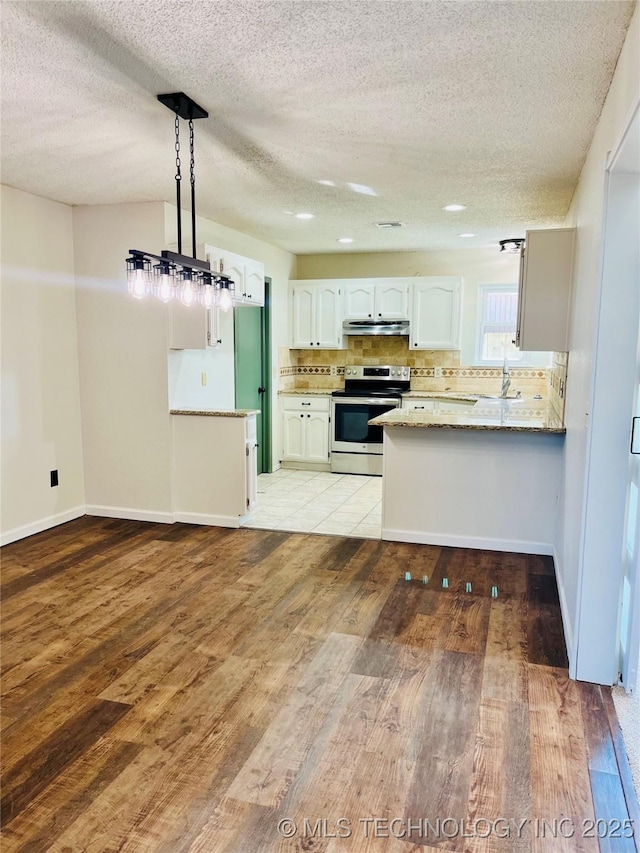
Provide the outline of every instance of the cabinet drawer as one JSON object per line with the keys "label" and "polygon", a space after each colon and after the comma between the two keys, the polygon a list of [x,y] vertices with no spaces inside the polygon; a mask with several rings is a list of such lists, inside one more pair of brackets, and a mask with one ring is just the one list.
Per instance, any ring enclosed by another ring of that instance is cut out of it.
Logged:
{"label": "cabinet drawer", "polygon": [[412,398],[403,398],[402,404],[405,409],[431,412],[436,410],[438,402],[432,399]]}
{"label": "cabinet drawer", "polygon": [[284,396],[283,407],[285,410],[306,411],[321,411],[328,412],[330,405],[330,396]]}

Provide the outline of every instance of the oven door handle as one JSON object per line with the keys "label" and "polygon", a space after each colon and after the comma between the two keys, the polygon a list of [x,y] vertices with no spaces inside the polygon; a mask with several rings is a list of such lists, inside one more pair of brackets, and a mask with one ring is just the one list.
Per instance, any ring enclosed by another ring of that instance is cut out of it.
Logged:
{"label": "oven door handle", "polygon": [[398,407],[402,404],[399,398],[377,398],[354,397],[350,398],[333,398],[332,402],[336,405],[390,405]]}

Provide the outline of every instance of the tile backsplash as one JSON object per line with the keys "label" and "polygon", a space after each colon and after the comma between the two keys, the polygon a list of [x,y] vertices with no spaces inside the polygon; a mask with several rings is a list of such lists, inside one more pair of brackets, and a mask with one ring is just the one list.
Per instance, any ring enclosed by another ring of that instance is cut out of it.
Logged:
{"label": "tile backsplash", "polygon": [[[411,387],[413,391],[453,391],[495,394],[500,392],[503,370],[499,367],[479,367],[460,365],[460,351],[409,351],[407,338],[399,337],[353,337],[348,338],[348,348],[344,350],[291,350],[284,348],[279,349],[279,372],[280,390],[334,390],[343,386],[345,365],[409,365],[412,370]],[[561,397],[551,385],[552,379],[558,389],[562,380],[562,396],[566,382],[566,355],[555,353],[553,369],[511,367],[511,388],[522,392],[524,398],[540,394],[552,404],[556,396],[556,410]],[[441,369],[441,377],[434,376],[436,366]],[[564,375],[561,377],[562,363],[564,355]]]}

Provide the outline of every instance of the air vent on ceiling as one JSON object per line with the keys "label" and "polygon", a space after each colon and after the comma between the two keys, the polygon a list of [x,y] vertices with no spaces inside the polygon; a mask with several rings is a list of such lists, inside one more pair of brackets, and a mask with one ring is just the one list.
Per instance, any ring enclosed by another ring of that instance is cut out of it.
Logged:
{"label": "air vent on ceiling", "polygon": [[387,229],[392,229],[404,227],[404,223],[399,221],[389,221],[387,222],[376,222],[375,225],[380,228]]}

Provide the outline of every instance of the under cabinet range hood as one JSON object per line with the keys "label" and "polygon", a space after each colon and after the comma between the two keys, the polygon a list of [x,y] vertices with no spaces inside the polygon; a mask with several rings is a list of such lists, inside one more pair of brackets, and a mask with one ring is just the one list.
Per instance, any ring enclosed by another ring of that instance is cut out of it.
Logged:
{"label": "under cabinet range hood", "polygon": [[409,336],[410,332],[410,325],[408,320],[345,320],[343,323],[343,335],[380,335]]}

